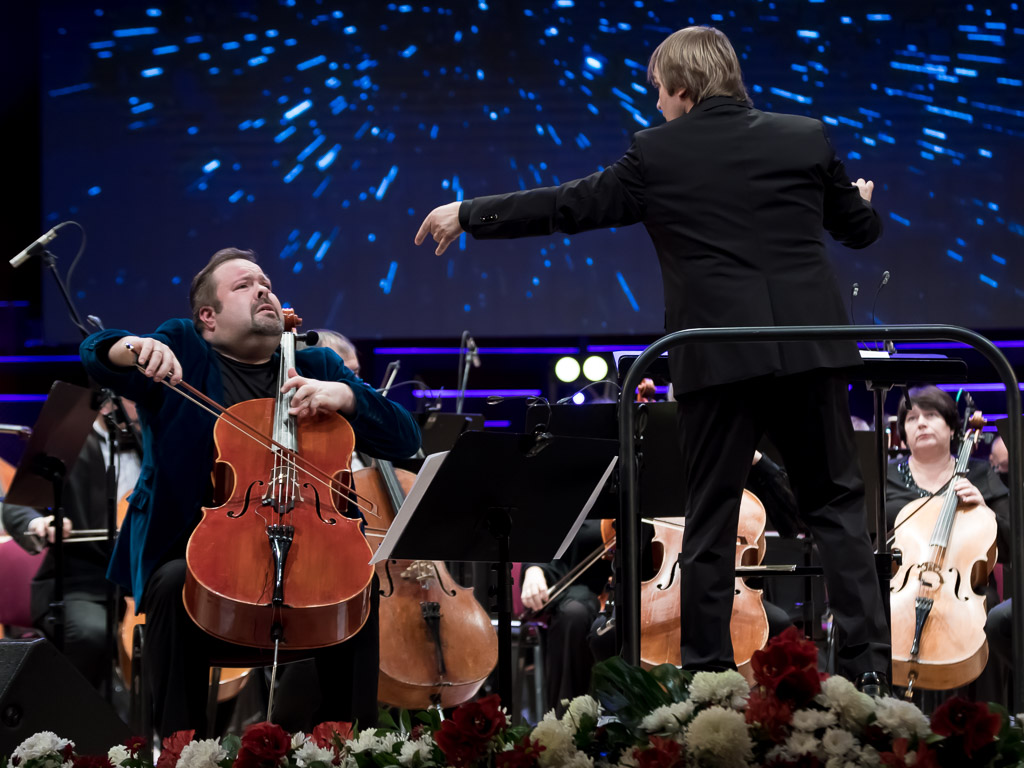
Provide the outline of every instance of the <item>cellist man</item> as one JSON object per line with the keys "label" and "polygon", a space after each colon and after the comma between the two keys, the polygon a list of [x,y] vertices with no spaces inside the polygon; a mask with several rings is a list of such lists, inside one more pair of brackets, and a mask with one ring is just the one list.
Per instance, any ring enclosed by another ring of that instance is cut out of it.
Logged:
{"label": "cellist man", "polygon": [[[121,330],[107,330],[88,337],[81,345],[81,357],[90,377],[137,402],[146,458],[112,557],[108,577],[125,587],[147,619],[144,671],[153,692],[154,723],[161,736],[183,729],[195,729],[198,738],[204,731],[210,657],[229,653],[231,646],[206,634],[187,616],[181,596],[186,574],[185,548],[204,506],[212,503],[211,471],[214,463],[213,418],[161,384],[185,381],[226,407],[248,399],[275,397],[283,319],[281,304],[252,252],[231,248],[218,251],[194,278],[190,288],[191,319],[169,319],[153,333],[140,336]],[[408,457],[419,448],[419,428],[407,410],[385,399],[346,368],[333,350],[310,348],[296,352],[296,368],[281,391],[294,390],[290,413],[301,419],[314,413],[336,411],[347,419],[355,432],[357,449],[388,459]],[[313,724],[327,720],[358,721],[362,727],[375,723],[378,656],[377,589],[374,581],[370,616],[361,631],[344,643],[315,652],[320,690]],[[232,544],[224,541],[225,554]]]}

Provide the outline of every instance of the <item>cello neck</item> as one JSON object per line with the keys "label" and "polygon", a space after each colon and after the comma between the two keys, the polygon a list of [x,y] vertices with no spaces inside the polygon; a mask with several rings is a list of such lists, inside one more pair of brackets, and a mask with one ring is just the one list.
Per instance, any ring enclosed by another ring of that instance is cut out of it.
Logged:
{"label": "cello neck", "polygon": [[273,432],[272,436],[275,441],[290,451],[295,451],[297,447],[295,419],[288,413],[295,390],[282,393],[281,389],[288,377],[288,370],[295,368],[295,334],[287,331],[282,334],[280,349],[281,353],[274,413]]}
{"label": "cello neck", "polygon": [[396,515],[400,509],[405,499],[406,495],[402,488],[396,473],[394,465],[391,461],[380,459],[375,459],[378,472],[386,491],[393,510]]}
{"label": "cello neck", "polygon": [[933,547],[947,548],[951,535],[958,503],[958,498],[954,489],[956,479],[967,475],[969,460],[981,432],[980,428],[968,430],[964,438],[956,459],[953,475],[944,494],[942,509],[932,533],[929,545]]}

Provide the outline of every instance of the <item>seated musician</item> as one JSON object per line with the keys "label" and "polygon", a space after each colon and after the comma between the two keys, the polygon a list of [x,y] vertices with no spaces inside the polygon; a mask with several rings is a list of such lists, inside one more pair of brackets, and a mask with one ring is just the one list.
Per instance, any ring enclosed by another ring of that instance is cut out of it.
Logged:
{"label": "seated musician", "polygon": [[[951,482],[960,501],[967,504],[984,504],[994,512],[997,525],[998,562],[1009,562],[1009,492],[989,462],[982,459],[970,459],[966,477],[954,478],[955,459],[953,452],[957,443],[961,422],[955,403],[949,394],[931,385],[910,390],[911,409],[907,409],[906,400],[901,400],[897,417],[897,426],[900,437],[909,450],[909,456],[898,458],[888,464],[886,487],[886,508],[887,524],[891,530],[901,509],[907,504],[929,496],[942,494]],[[1002,699],[998,655],[990,654],[989,664],[976,683],[975,695],[979,700]],[[994,580],[990,580],[986,595],[988,608],[993,608],[999,602]],[[928,709],[938,702],[934,696],[923,702]]]}
{"label": "seated musician", "polygon": [[[275,397],[277,389],[278,349],[284,325],[281,304],[251,251],[223,249],[193,279],[190,292],[192,318],[167,320],[153,334],[138,336],[122,330],[108,330],[88,337],[80,348],[88,374],[101,383],[134,399],[139,406],[146,460],[108,570],[110,578],[129,588],[147,621],[144,670],[153,691],[156,729],[164,735],[180,729],[195,729],[199,737],[204,731],[209,659],[236,649],[207,635],[187,616],[181,596],[186,575],[185,548],[203,506],[212,503],[211,469],[214,463],[213,418],[162,385],[185,381],[224,406],[255,398]],[[316,347],[296,352],[296,372],[282,388],[294,392],[290,412],[301,421],[314,413],[338,412],[348,419],[356,435],[356,448],[378,457],[399,458],[413,454],[419,447],[419,429],[408,411],[384,399],[347,369],[334,352]],[[320,684],[319,704],[313,720],[357,720],[364,727],[375,723],[378,642],[375,587],[369,619],[360,631],[344,643],[314,652]],[[224,557],[231,556],[231,541],[224,541]]]}
{"label": "seated musician", "polygon": [[579,578],[554,598],[549,598],[550,588],[602,544],[600,521],[587,519],[582,524],[564,558],[546,563],[522,563],[521,598],[524,606],[530,610],[545,613],[547,628],[544,675],[546,691],[545,711],[558,707],[562,699],[570,699],[588,692],[595,658],[588,643],[588,634],[601,608],[599,596],[607,585],[611,570],[610,561],[600,561],[582,573]]}
{"label": "seated musician", "polygon": [[[107,541],[66,541],[63,550],[64,623],[63,632],[64,652],[77,669],[97,688],[101,688],[114,658],[106,633],[108,591],[110,587],[105,575],[112,548]],[[64,537],[76,531],[107,529],[108,519],[106,477],[110,449],[106,418],[112,408],[109,402],[103,406],[83,447],[65,482],[62,499],[64,508],[63,529]],[[51,605],[55,587],[55,559],[48,545],[55,541],[54,517],[34,508],[10,504],[0,504],[4,528],[21,547],[33,554],[47,551],[31,585],[30,605],[33,623],[48,639],[56,641]],[[140,457],[131,432],[119,432],[115,439],[117,482],[117,499],[121,499],[134,485],[139,475]],[[129,410],[134,410],[130,403],[125,403]]]}

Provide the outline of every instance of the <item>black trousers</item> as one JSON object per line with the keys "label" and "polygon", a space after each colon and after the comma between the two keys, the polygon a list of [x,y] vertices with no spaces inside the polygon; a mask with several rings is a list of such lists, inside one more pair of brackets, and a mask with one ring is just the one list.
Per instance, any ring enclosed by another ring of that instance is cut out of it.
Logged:
{"label": "black trousers", "polygon": [[[107,605],[105,597],[86,592],[68,591],[64,599],[64,653],[78,670],[99,690],[103,686],[106,671],[113,662],[113,648],[109,647],[106,632]],[[32,609],[34,625],[51,641],[55,640],[49,604],[52,599],[52,591],[42,595],[32,594]]]}
{"label": "black trousers", "polygon": [[847,382],[825,370],[782,377],[762,377],[685,394],[678,398],[681,446],[689,492],[681,572],[686,597],[681,608],[681,650],[683,668],[716,670],[734,667],[729,624],[734,590],[735,540],[741,495],[754,452],[765,433],[781,453],[803,519],[813,535],[823,563],[829,599],[842,639],[836,658],[841,672],[849,676],[886,669],[890,640],[872,550],[866,530],[864,495],[849,413]]}
{"label": "black trousers", "polygon": [[[145,599],[146,623],[143,669],[153,695],[154,725],[162,738],[178,730],[195,729],[197,738],[212,737],[206,732],[206,712],[210,659],[228,657],[235,652],[251,657],[253,649],[236,646],[214,638],[198,627],[186,613],[182,597],[186,571],[184,558],[165,562],[155,571],[147,585]],[[318,685],[290,695],[302,697],[294,713],[279,705],[275,707],[274,720],[284,727],[309,732],[315,725],[325,721],[358,721],[361,728],[375,725],[377,718],[377,680],[379,669],[378,585],[375,577],[372,586],[371,611],[366,623],[355,636],[337,645],[308,652],[315,661],[315,681]],[[272,663],[272,651],[266,651],[267,664]]]}
{"label": "black trousers", "polygon": [[558,708],[561,700],[574,698],[588,693],[592,670],[595,660],[588,641],[589,631],[600,610],[599,598],[584,585],[572,585],[550,610],[548,619],[545,679],[548,710]]}

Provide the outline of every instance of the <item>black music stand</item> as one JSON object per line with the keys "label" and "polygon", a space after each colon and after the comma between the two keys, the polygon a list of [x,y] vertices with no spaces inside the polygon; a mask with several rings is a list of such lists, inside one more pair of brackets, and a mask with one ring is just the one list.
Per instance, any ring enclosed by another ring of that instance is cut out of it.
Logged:
{"label": "black music stand", "polygon": [[512,701],[511,634],[512,605],[510,569],[511,561],[544,562],[557,558],[564,552],[616,464],[618,441],[544,435],[479,432],[465,432],[446,455],[429,458],[374,557],[374,562],[390,559],[452,560],[494,563],[497,571],[496,595],[499,618],[498,692],[506,706]]}
{"label": "black music stand", "polygon": [[55,568],[53,597],[51,602],[53,642],[63,652],[64,641],[63,528],[63,487],[67,476],[76,461],[91,430],[102,400],[101,394],[85,388],[58,381],[53,384],[44,404],[5,498],[5,503],[52,510],[54,516],[55,540],[52,548]]}

